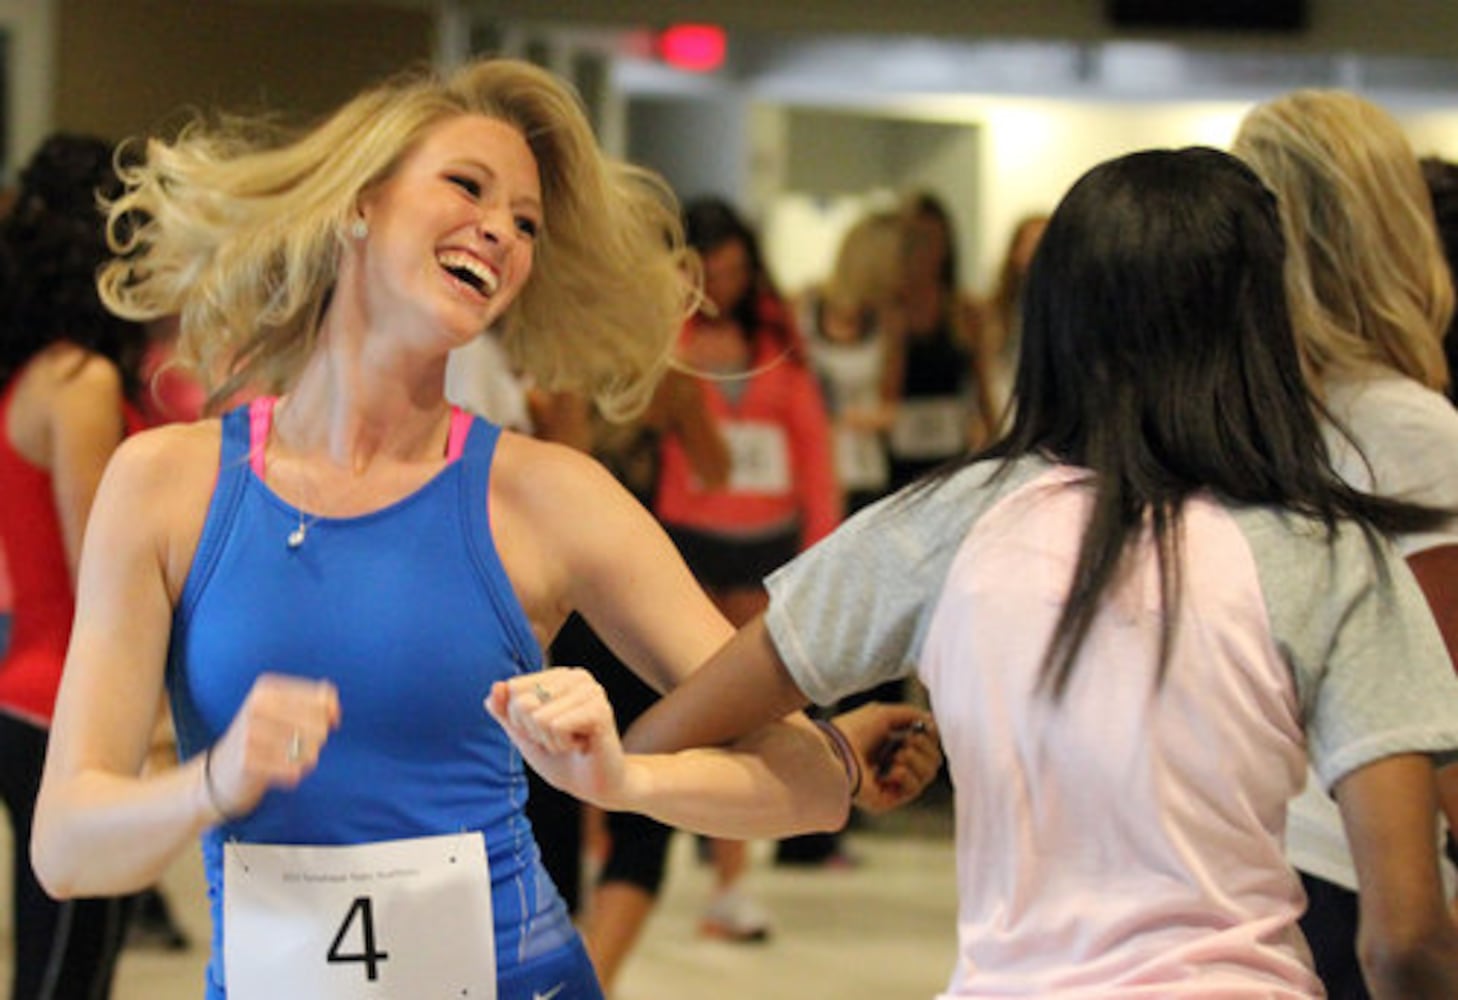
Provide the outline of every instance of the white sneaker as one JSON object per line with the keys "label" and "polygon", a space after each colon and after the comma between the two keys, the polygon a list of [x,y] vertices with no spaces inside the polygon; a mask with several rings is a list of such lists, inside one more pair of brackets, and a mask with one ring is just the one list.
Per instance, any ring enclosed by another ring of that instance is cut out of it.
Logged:
{"label": "white sneaker", "polygon": [[753,899],[735,889],[715,895],[703,914],[700,925],[700,933],[705,936],[741,943],[755,943],[767,941],[770,935],[770,919],[768,913]]}

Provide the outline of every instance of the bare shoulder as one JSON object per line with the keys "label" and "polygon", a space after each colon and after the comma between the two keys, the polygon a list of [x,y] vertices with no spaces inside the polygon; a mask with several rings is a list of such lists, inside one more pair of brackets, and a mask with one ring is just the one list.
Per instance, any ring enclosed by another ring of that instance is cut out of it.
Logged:
{"label": "bare shoulder", "polygon": [[108,466],[97,500],[95,512],[98,530],[106,534],[129,535],[147,542],[162,566],[170,590],[175,597],[187,577],[217,480],[222,429],[218,420],[205,420],[194,423],[165,425],[133,435],[122,443]]}
{"label": "bare shoulder", "polygon": [[170,423],[129,436],[118,449],[113,463],[118,469],[118,475],[140,484],[171,484],[175,487],[190,477],[204,478],[210,481],[216,476],[221,440],[221,425],[217,419],[186,423]]}
{"label": "bare shoulder", "polygon": [[503,431],[498,448],[492,476],[492,493],[539,507],[564,503],[570,507],[579,507],[590,499],[604,499],[625,491],[597,460],[577,449],[558,443],[540,440],[510,431]]}
{"label": "bare shoulder", "polygon": [[37,355],[34,369],[36,376],[58,389],[82,392],[107,391],[120,393],[121,375],[116,365],[106,357],[72,343],[63,341],[52,345]]}
{"label": "bare shoulder", "polygon": [[119,508],[129,516],[154,525],[169,535],[174,528],[200,527],[217,478],[221,436],[219,421],[207,420],[189,424],[169,424],[141,432],[124,439],[109,464],[97,500],[113,510]]}
{"label": "bare shoulder", "polygon": [[24,366],[18,378],[13,405],[21,423],[49,424],[58,416],[64,417],[77,408],[89,410],[93,408],[116,411],[122,395],[122,376],[116,365],[106,357],[69,342],[59,342],[46,347]]}
{"label": "bare shoulder", "polygon": [[504,431],[493,463],[488,494],[493,543],[540,642],[547,645],[569,612],[578,606],[574,592],[587,568],[604,560],[603,552],[611,540],[631,546],[622,525],[632,523],[631,497],[598,462],[571,447]]}

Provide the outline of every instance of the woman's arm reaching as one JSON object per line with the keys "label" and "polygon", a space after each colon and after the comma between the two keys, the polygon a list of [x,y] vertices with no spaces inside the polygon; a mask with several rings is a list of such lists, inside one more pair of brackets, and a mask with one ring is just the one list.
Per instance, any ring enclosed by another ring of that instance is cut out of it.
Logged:
{"label": "woman's arm reaching", "polygon": [[624,754],[606,695],[589,672],[574,668],[557,668],[494,685],[486,709],[504,727],[531,766],[555,786],[605,809],[643,813],[672,826],[708,834],[744,839],[839,829],[846,820],[851,797],[848,771],[833,743],[803,717],[765,725],[732,747],[692,749],[663,754]]}

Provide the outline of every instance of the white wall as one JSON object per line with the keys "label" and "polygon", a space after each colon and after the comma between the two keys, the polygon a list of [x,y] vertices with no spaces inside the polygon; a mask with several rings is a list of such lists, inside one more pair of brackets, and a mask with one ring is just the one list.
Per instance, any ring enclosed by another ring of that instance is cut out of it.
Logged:
{"label": "white wall", "polygon": [[[980,221],[975,232],[962,235],[974,244],[968,285],[980,291],[990,288],[1013,227],[1022,216],[1033,211],[1051,211],[1068,187],[1084,172],[1103,160],[1142,148],[1203,145],[1227,149],[1250,101],[1187,103],[1080,102],[1010,98],[956,98],[922,106],[918,113],[943,121],[978,125],[981,163],[975,190],[945,190],[949,198],[972,200],[966,214]],[[775,223],[766,236],[766,255],[773,261],[791,261],[790,274],[797,282],[826,272],[836,240],[849,223],[846,208],[854,199],[822,205],[799,191],[776,200],[768,218]],[[1411,110],[1386,104],[1407,130],[1418,155],[1435,154],[1458,160],[1458,111]]]}
{"label": "white wall", "polygon": [[1089,168],[1107,159],[1143,148],[1200,145],[1227,147],[1249,103],[1187,105],[1095,104],[1006,99],[990,102],[972,112],[985,124],[983,190],[978,193],[984,225],[977,235],[980,245],[977,287],[986,289],[993,281],[1011,231],[1019,218],[1031,211],[1051,211],[1068,187]]}

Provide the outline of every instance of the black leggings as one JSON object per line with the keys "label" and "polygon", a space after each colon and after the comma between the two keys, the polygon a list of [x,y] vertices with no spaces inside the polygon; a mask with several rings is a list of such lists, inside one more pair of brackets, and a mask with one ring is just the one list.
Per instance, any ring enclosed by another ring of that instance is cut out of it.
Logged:
{"label": "black leggings", "polygon": [[[527,810],[547,868],[573,913],[577,911],[582,846],[579,803],[533,776]],[[620,730],[629,727],[659,696],[611,653],[578,615],[572,615],[562,629],[552,647],[552,663],[589,668],[605,688]],[[599,883],[627,882],[656,897],[663,879],[671,829],[637,813],[607,813],[606,820],[611,837],[610,853],[598,878]]]}
{"label": "black leggings", "polygon": [[1308,897],[1308,906],[1300,921],[1300,927],[1311,949],[1317,974],[1327,989],[1329,1000],[1370,1000],[1357,955],[1358,903],[1357,894],[1341,886],[1302,872],[1298,872]]}
{"label": "black leggings", "polygon": [[10,818],[14,850],[13,874],[13,916],[15,932],[14,971],[11,996],[15,1000],[99,1000],[109,997],[116,960],[124,939],[127,899],[116,898],[57,901],[50,898],[36,881],[30,861],[29,843],[47,742],[47,730],[0,712],[0,794]]}

